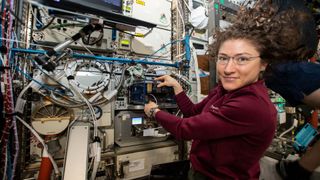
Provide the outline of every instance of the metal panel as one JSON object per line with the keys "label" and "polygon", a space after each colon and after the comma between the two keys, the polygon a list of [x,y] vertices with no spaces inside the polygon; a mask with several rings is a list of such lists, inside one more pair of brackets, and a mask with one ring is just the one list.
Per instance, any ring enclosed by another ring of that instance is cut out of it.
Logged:
{"label": "metal panel", "polygon": [[68,142],[64,166],[63,179],[66,180],[87,180],[88,160],[89,136],[90,124],[75,124],[70,128],[68,138]]}
{"label": "metal panel", "polygon": [[168,30],[171,30],[171,0],[134,0],[132,7],[132,17],[138,19],[142,19],[145,21],[150,22],[157,25],[157,27],[164,28]]}
{"label": "metal panel", "polygon": [[172,146],[170,147],[166,147],[152,150],[144,151],[117,156],[116,159],[117,171],[119,172],[121,171],[121,167],[122,165],[123,173],[124,177],[120,179],[123,179],[128,180],[149,175],[152,167],[154,165],[159,164],[176,161],[178,160],[178,146]]}

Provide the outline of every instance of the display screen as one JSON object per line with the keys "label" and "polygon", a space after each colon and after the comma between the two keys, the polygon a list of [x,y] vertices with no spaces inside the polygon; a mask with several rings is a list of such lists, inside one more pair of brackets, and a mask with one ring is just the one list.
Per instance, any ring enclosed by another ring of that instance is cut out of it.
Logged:
{"label": "display screen", "polygon": [[121,7],[122,3],[121,5],[122,1],[120,0],[102,0],[105,2],[109,4],[113,4],[113,5]]}
{"label": "display screen", "polygon": [[[78,16],[83,17],[79,13],[85,16],[89,14],[90,15],[95,15],[104,18],[104,21],[108,21],[109,25],[115,26],[115,23],[122,23],[131,25],[136,26],[143,26],[149,28],[156,27],[156,24],[154,24],[141,20],[129,17],[122,14],[122,0],[34,0],[38,4],[42,4],[49,7],[53,7],[57,9],[50,9],[50,14],[57,17],[61,16],[65,17],[67,13],[67,15]],[[65,10],[69,12],[63,12],[59,10]]]}
{"label": "display screen", "polygon": [[132,125],[137,125],[142,124],[143,118],[141,117],[133,117],[132,120]]}
{"label": "display screen", "polygon": [[[90,10],[100,10],[103,12],[114,12],[121,13],[122,11],[122,0],[89,0],[91,1],[83,0],[54,0],[54,1],[59,3],[55,5],[62,6],[59,8],[65,8],[69,10],[75,11],[82,12],[86,13],[85,9]],[[45,1],[45,2],[50,0],[42,0]]]}

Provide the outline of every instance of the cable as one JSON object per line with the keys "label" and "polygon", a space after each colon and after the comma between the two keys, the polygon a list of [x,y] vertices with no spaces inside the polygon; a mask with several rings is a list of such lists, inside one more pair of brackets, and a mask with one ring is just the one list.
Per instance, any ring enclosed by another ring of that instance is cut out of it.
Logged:
{"label": "cable", "polygon": [[50,160],[54,168],[55,172],[56,175],[60,175],[60,172],[56,163],[53,158],[51,154],[49,153],[48,148],[44,141],[36,131],[28,124],[21,118],[18,116],[15,117],[22,123],[22,124],[28,128],[31,132],[39,141],[43,146],[43,150],[47,153]]}
{"label": "cable", "polygon": [[89,66],[91,68],[95,67],[94,68],[98,69],[101,74],[101,79],[97,82],[93,83],[93,84],[88,86],[75,80],[74,81],[76,86],[80,89],[81,89],[81,93],[88,94],[95,94],[100,92],[105,89],[108,85],[110,81],[110,71],[109,64],[105,63],[100,63],[99,61],[80,59],[77,60],[70,63],[66,63],[64,70],[67,77],[73,77],[77,71],[81,70],[81,68]]}
{"label": "cable", "polygon": [[182,28],[183,30],[182,35],[184,38],[185,34],[185,26],[184,19],[180,10],[181,3],[180,5],[179,1],[177,1],[177,6],[178,4],[177,9],[178,13],[180,18],[181,18]]}
{"label": "cable", "polygon": [[24,44],[29,44],[35,46],[41,47],[52,48],[53,46],[42,45],[33,43],[27,43],[23,41],[16,40],[4,38],[0,38],[0,40],[10,41],[11,43],[11,41],[14,42],[18,42]]}
{"label": "cable", "polygon": [[9,12],[12,13],[10,14],[14,16],[14,17],[17,21],[18,22],[22,25],[25,26],[24,22],[20,19],[10,7],[11,6],[7,6],[7,9],[9,9]]}
{"label": "cable", "polygon": [[[40,31],[44,30],[50,26],[53,22],[55,19],[55,17],[51,17],[51,19],[48,23],[44,25],[43,22],[40,21],[34,13],[33,9],[31,7],[31,13],[38,23],[42,25],[43,26],[39,29],[34,29],[32,28],[33,31]],[[39,13],[40,9],[37,7],[36,7],[38,11],[39,14],[40,12]]]}
{"label": "cable", "polygon": [[76,84],[73,79],[72,81],[72,79],[68,81],[71,88],[71,89],[74,93],[75,94],[86,103],[89,109],[90,113],[91,114],[94,125],[94,136],[97,137],[97,121],[94,109],[93,108],[89,101],[78,91]]}
{"label": "cable", "polygon": [[56,83],[66,89],[63,90],[67,90],[65,91],[70,92],[70,89],[62,84],[57,80],[51,76],[41,68],[40,67],[34,60],[32,60],[33,64],[45,75],[50,79],[54,81]]}
{"label": "cable", "polygon": [[190,13],[191,11],[191,9],[187,2],[184,0],[183,1],[189,11]]}
{"label": "cable", "polygon": [[[82,43],[81,41],[76,41],[84,48],[92,55],[94,55],[94,53],[90,50],[89,50],[87,46]],[[65,37],[67,37],[71,39],[72,37],[65,33],[62,33],[56,30],[54,30],[56,33],[61,35]]]}
{"label": "cable", "polygon": [[291,127],[282,133],[280,134],[278,138],[282,138],[282,136],[283,136],[287,133],[294,129],[296,126],[297,128],[298,122],[298,120],[294,118],[294,121]]}
{"label": "cable", "polygon": [[181,42],[183,40],[175,40],[173,41],[168,43],[164,45],[152,54],[147,56],[143,59],[141,60],[148,60],[146,59],[151,57],[166,47],[166,46],[174,44],[178,42]]}
{"label": "cable", "polygon": [[201,96],[201,86],[200,82],[201,83],[199,74],[199,70],[197,56],[196,52],[191,42],[190,46],[192,50],[192,57],[194,65],[194,68],[197,85],[197,89],[196,91],[197,93],[196,98],[197,96],[197,100],[199,103]]}
{"label": "cable", "polygon": [[63,23],[65,24],[61,24],[50,26],[49,29],[56,29],[61,28],[68,27],[72,26],[70,27],[83,27],[85,26],[81,23]]}
{"label": "cable", "polygon": [[33,81],[40,85],[40,86],[45,88],[50,91],[55,91],[58,89],[54,88],[53,88],[42,83],[35,79],[31,77],[27,74],[22,71],[19,67],[15,67],[18,71],[28,79]]}
{"label": "cable", "polygon": [[99,26],[102,28],[99,30],[99,35],[96,39],[95,37],[91,38],[91,36],[93,32],[87,35],[82,37],[82,42],[86,45],[93,45],[97,43],[103,39],[104,35],[104,33],[103,24]]}
{"label": "cable", "polygon": [[155,104],[158,104],[157,98],[152,94],[147,94],[150,95],[152,98],[153,96],[154,101],[155,99]]}

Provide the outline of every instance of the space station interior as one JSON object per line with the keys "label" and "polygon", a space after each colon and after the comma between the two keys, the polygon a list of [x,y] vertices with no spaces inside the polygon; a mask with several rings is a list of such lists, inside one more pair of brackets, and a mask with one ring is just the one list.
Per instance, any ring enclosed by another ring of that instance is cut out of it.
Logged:
{"label": "space station interior", "polygon": [[[2,0],[0,4],[2,13],[1,26],[1,102],[1,160],[0,175],[1,179],[19,179],[24,180],[39,179],[90,180],[139,179],[150,179],[162,165],[169,167],[166,172],[179,166],[184,170],[188,164],[188,153],[190,149],[190,142],[177,140],[154,119],[144,115],[144,104],[150,101],[156,102],[161,109],[177,116],[182,115],[175,101],[173,89],[169,87],[157,87],[158,82],[153,79],[165,75],[170,75],[182,84],[184,90],[193,102],[200,102],[217,82],[214,62],[208,57],[208,46],[214,40],[212,34],[215,28],[222,28],[231,24],[240,5],[249,1],[238,0],[79,0]],[[274,140],[261,160],[261,179],[280,179],[272,167],[281,159],[298,158],[319,132],[307,122],[310,114],[309,109],[289,107],[281,96],[270,91],[270,97],[278,111],[278,127]],[[314,179],[319,178],[320,171],[314,173]],[[312,116],[318,116],[314,110]],[[302,138],[297,138],[298,132]]]}

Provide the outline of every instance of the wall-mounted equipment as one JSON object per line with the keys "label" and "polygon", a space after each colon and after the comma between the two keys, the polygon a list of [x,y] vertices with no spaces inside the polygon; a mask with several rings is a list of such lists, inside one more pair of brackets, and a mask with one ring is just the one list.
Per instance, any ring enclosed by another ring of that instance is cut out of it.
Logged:
{"label": "wall-mounted equipment", "polygon": [[157,25],[151,23],[125,16],[121,14],[122,10],[122,1],[120,0],[109,0],[105,1],[95,0],[88,1],[82,0],[34,0],[33,2],[42,4],[43,5],[55,8],[58,8],[54,10],[56,10],[61,9],[67,11],[72,14],[77,15],[74,13],[84,14],[88,14],[100,16],[104,18],[107,22],[112,23],[116,23],[125,24],[133,26],[144,26],[149,28],[153,28]]}

